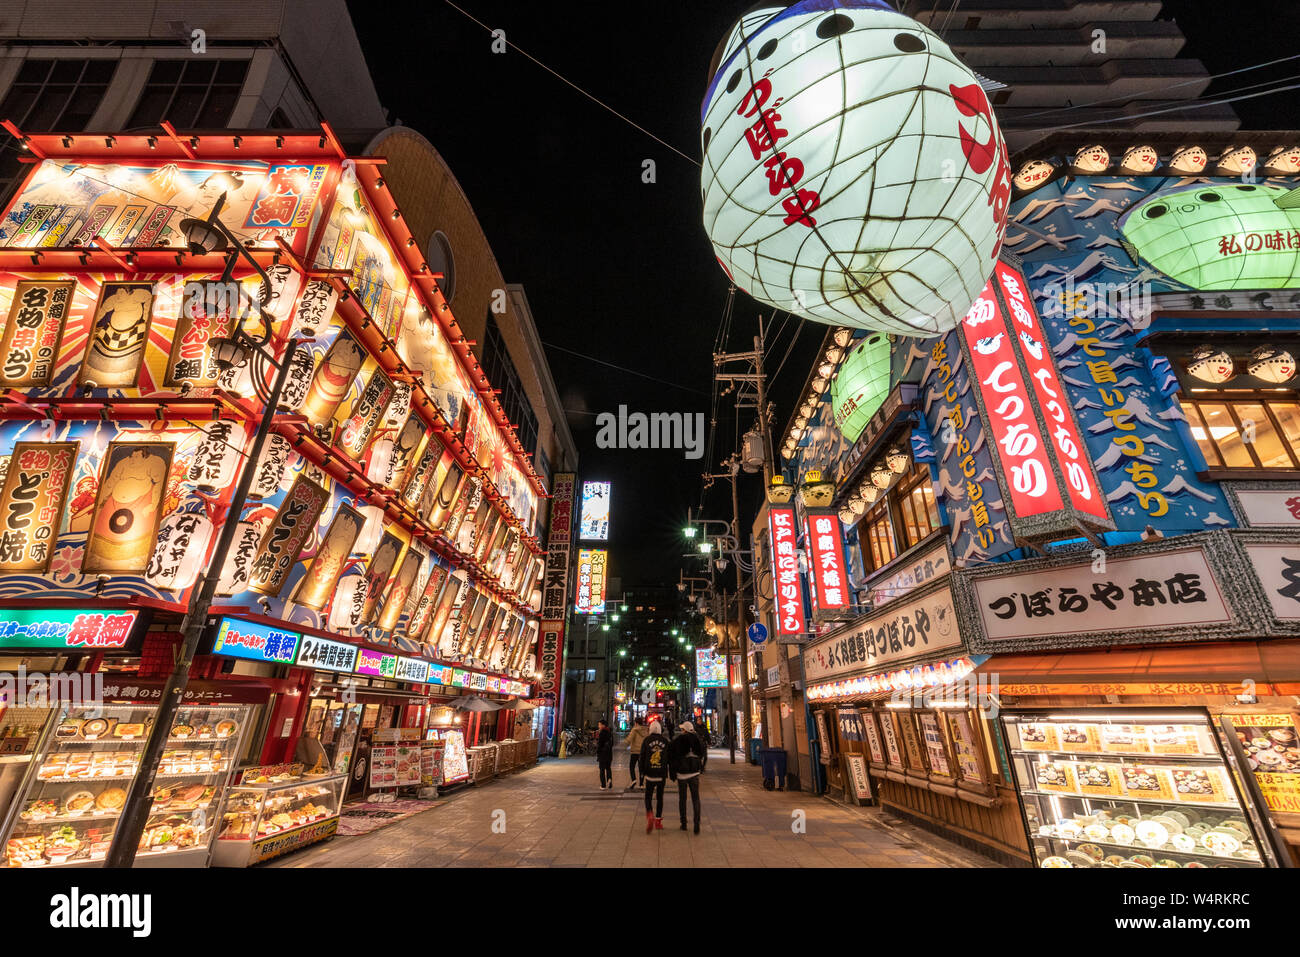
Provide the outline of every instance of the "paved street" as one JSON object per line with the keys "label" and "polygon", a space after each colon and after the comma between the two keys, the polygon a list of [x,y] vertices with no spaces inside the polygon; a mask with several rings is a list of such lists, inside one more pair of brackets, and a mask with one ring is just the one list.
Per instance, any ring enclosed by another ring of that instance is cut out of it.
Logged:
{"label": "paved street", "polygon": [[[872,808],[846,808],[807,793],[763,791],[756,766],[729,763],[726,752],[713,751],[701,786],[702,814],[700,835],[678,830],[676,787],[670,782],[665,797],[664,830],[646,835],[642,792],[627,793],[626,752],[616,755],[616,791],[600,791],[594,757],[544,761],[532,769],[442,798],[429,810],[360,837],[340,837],[267,865],[282,867],[556,866],[561,867],[962,867],[989,866],[985,859]],[[806,832],[798,835],[791,830],[798,810],[806,811]],[[504,811],[504,833],[493,832],[493,820],[501,821]]]}

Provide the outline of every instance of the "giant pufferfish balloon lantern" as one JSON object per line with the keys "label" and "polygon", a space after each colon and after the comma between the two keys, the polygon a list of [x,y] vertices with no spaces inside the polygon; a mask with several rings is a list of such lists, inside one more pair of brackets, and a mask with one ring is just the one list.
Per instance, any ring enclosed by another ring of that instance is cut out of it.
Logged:
{"label": "giant pufferfish balloon lantern", "polygon": [[760,301],[816,321],[929,338],[957,326],[991,276],[1005,231],[1012,182],[1005,143],[981,83],[937,35],[880,0],[801,0],[792,4],[762,3],[737,21],[716,52],[702,114],[704,224],[721,265],[735,284]]}

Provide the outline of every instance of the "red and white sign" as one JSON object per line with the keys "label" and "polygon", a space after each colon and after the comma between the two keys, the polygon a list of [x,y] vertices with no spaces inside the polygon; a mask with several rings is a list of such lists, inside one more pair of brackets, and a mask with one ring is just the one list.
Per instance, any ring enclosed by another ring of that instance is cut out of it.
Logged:
{"label": "red and white sign", "polygon": [[1017,361],[1011,333],[990,282],[985,287],[962,322],[962,331],[970,351],[973,372],[991,429],[997,454],[1008,483],[1015,515],[1022,518],[1044,514],[1062,509],[1063,503],[1050,467],[1048,445],[1035,416],[1030,395]]}
{"label": "red and white sign", "polygon": [[804,632],[806,627],[806,611],[803,599],[796,546],[797,535],[794,509],[786,507],[772,507],[769,511],[769,524],[774,567],[773,571],[777,635],[798,635]]}
{"label": "red and white sign", "polygon": [[813,585],[812,593],[816,612],[847,610],[851,606],[839,517],[831,511],[808,510],[806,515],[807,549]]}
{"label": "red and white sign", "polygon": [[1105,521],[1110,520],[1102,496],[1096,486],[1086,458],[1087,446],[1068,407],[1051,352],[1032,301],[1027,295],[1024,275],[1000,260],[995,267],[1000,286],[1014,320],[1013,328],[1019,341],[1019,349],[1030,375],[1035,392],[1057,452],[1057,457],[1068,485],[1067,493],[1075,509]]}

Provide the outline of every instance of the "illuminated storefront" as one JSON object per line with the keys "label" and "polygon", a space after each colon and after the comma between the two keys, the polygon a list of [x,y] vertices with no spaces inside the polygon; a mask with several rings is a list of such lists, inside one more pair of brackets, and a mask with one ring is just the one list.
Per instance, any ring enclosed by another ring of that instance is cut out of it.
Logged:
{"label": "illuminated storefront", "polygon": [[[783,443],[786,480],[798,486],[814,468],[833,477],[853,600],[848,619],[804,620],[798,670],[779,647],[761,652],[778,690],[764,694],[803,770],[816,756],[835,798],[874,800],[948,836],[1010,861],[1039,865],[1277,866],[1300,846],[1300,813],[1290,792],[1299,722],[1290,696],[1300,681],[1300,460],[1299,295],[1291,194],[1300,183],[1293,152],[1263,141],[1178,150],[1172,135],[1140,150],[1059,134],[1026,160],[1012,197],[1006,243],[990,282],[956,330],[934,339],[892,341],[887,380],[866,336],[843,329],[830,331]],[[1058,737],[1054,748],[1023,734],[1046,709],[1102,748]],[[1114,818],[1170,815],[1175,826],[1129,838]],[[927,602],[939,602],[951,628],[941,636]],[[929,626],[924,640],[916,622],[919,604]],[[968,675],[945,679],[956,661]],[[981,688],[1000,703],[988,712]]]}
{"label": "illuminated storefront", "polygon": [[[293,762],[301,739],[331,727],[326,763],[345,774],[368,727],[426,725],[434,702],[472,690],[507,698],[531,693],[538,620],[531,600],[544,564],[535,529],[542,487],[383,182],[382,160],[348,158],[326,128],[318,135],[25,137],[31,172],[0,220],[0,387],[0,449],[6,468],[0,488],[0,635],[1,655],[48,648],[47,670],[107,671],[110,679],[162,680],[201,575],[218,576],[218,599],[190,678],[238,688],[252,709],[241,756],[266,763]],[[297,342],[280,405],[259,460],[248,458],[272,381],[292,339]],[[20,723],[29,764],[55,719],[10,706],[0,712],[6,738]],[[261,271],[196,243],[211,215],[246,246]],[[224,368],[212,343],[241,333],[266,345]],[[224,567],[209,567],[220,530],[232,522],[238,531]],[[252,491],[240,515],[229,513],[233,490],[251,468]],[[357,715],[339,714],[345,681],[361,704]],[[96,626],[66,622],[73,608],[102,618]],[[12,795],[36,795],[34,767]],[[433,681],[455,665],[471,682]],[[33,607],[47,608],[44,624],[31,621]]]}

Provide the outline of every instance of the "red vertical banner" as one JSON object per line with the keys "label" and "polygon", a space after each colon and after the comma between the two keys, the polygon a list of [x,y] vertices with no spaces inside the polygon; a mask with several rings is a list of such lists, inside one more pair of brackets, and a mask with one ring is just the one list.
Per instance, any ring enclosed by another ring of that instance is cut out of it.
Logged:
{"label": "red vertical banner", "polygon": [[574,490],[576,482],[576,473],[557,473],[553,479],[551,512],[547,544],[548,548],[542,588],[541,625],[538,663],[541,674],[538,693],[540,697],[552,696],[558,709],[563,688],[563,647],[568,597],[568,578],[572,535]]}
{"label": "red vertical banner", "polygon": [[1110,517],[1088,459],[1087,447],[1069,407],[1048,343],[1022,273],[1000,260],[996,265],[996,272],[1001,290],[1011,313],[1020,351],[1049,431],[1056,457],[1068,487],[1066,492],[1074,509],[1109,523]]}
{"label": "red vertical banner", "polygon": [[837,514],[830,510],[808,509],[806,513],[806,533],[808,565],[812,590],[814,618],[821,619],[826,612],[833,617],[848,610],[851,604],[840,522]]}
{"label": "red vertical banner", "polygon": [[796,547],[797,533],[794,508],[774,506],[769,508],[769,525],[773,562],[774,599],[777,634],[781,636],[792,636],[804,633],[806,629],[806,610],[803,598]]}
{"label": "red vertical banner", "polygon": [[991,430],[996,455],[1006,482],[1016,517],[1025,518],[1060,511],[1064,505],[1048,459],[1049,446],[1036,417],[1029,390],[1019,365],[1011,331],[990,282],[981,293],[962,322],[962,334],[970,352],[971,370]]}

